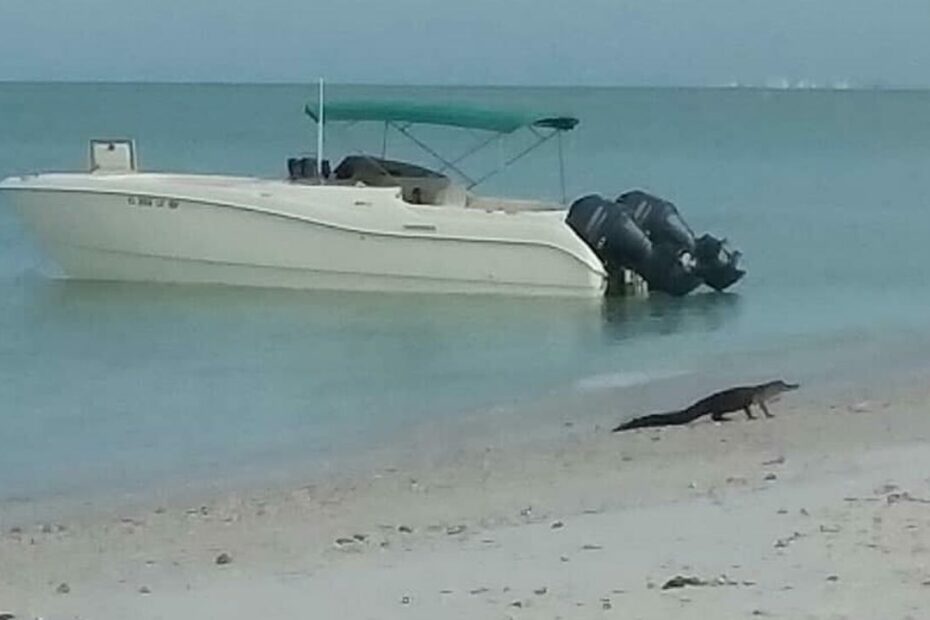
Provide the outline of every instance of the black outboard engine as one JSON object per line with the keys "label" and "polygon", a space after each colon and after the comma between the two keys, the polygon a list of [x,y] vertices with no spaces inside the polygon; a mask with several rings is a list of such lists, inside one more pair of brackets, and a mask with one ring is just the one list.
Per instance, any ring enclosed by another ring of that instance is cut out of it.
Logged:
{"label": "black outboard engine", "polygon": [[683,247],[693,252],[695,245],[694,233],[682,219],[677,209],[672,203],[638,190],[634,190],[620,195],[615,202],[624,207],[626,211],[639,227],[643,229],[654,243],[667,243],[674,246]]}
{"label": "black outboard engine", "polygon": [[662,243],[654,246],[655,259],[641,272],[636,270],[647,282],[651,290],[655,290],[676,296],[684,296],[691,292],[701,284],[701,280],[695,272],[693,255],[686,249],[669,243]]}
{"label": "black outboard engine", "polygon": [[718,291],[722,291],[737,282],[746,272],[737,266],[741,252],[727,249],[725,240],[715,238],[709,234],[706,234],[696,240],[695,248],[696,272],[706,284]]}
{"label": "black outboard engine", "polygon": [[598,195],[589,195],[576,200],[571,206],[566,220],[570,227],[586,241],[608,268],[634,265],[641,266],[649,262],[653,255],[653,245],[642,229],[636,225],[626,212]]}
{"label": "black outboard engine", "polygon": [[675,295],[685,295],[698,286],[702,281],[690,271],[693,267],[690,253],[670,243],[654,244],[622,206],[596,195],[590,195],[573,202],[565,221],[594,251],[604,264],[610,277],[609,290],[622,269],[631,269],[646,279],[652,289],[666,292]]}
{"label": "black outboard engine", "polygon": [[672,203],[638,190],[625,193],[612,203],[597,195],[586,196],[574,202],[565,221],[594,251],[604,264],[612,284],[622,269],[631,269],[644,278],[652,289],[679,296],[688,294],[703,282],[720,292],[740,279],[746,273],[737,267],[741,253],[726,249],[725,242],[707,234],[697,239]]}

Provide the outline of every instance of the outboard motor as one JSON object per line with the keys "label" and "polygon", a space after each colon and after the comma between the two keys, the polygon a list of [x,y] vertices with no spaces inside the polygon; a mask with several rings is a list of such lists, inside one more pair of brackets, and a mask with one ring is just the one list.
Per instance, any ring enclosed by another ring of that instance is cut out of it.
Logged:
{"label": "outboard motor", "polygon": [[573,230],[592,248],[608,269],[624,266],[642,266],[649,262],[653,255],[653,244],[643,232],[622,209],[598,195],[589,195],[576,200],[571,206],[566,221]]}
{"label": "outboard motor", "polygon": [[725,241],[706,234],[696,239],[694,233],[681,217],[676,207],[670,202],[638,190],[623,193],[617,200],[618,204],[624,205],[628,212],[654,243],[667,243],[673,246],[686,249],[694,257],[693,273],[710,287],[718,291],[724,290],[739,280],[746,272],[737,266],[742,253],[727,249]]}
{"label": "outboard motor", "polygon": [[718,239],[708,234],[706,234],[696,240],[695,257],[697,262],[696,272],[709,286],[718,291],[722,291],[733,284],[745,275],[745,271],[737,267],[741,252],[727,249],[725,240]]}
{"label": "outboard motor", "polygon": [[679,296],[688,294],[703,282],[720,292],[738,281],[745,273],[738,265],[741,253],[727,249],[725,242],[707,234],[697,239],[672,203],[638,190],[621,194],[614,203],[596,195],[586,196],[572,203],[565,221],[594,251],[604,264],[610,276],[608,291],[622,269],[631,269],[644,278],[651,289]]}
{"label": "outboard motor", "polygon": [[654,243],[666,243],[685,248],[693,252],[695,247],[695,241],[694,234],[681,217],[677,209],[672,203],[639,190],[635,190],[621,194],[615,201],[622,206],[639,227],[645,231]]}
{"label": "outboard motor", "polygon": [[594,251],[604,264],[610,277],[611,285],[623,268],[635,270],[648,282],[651,288],[675,295],[687,294],[702,282],[693,272],[693,261],[689,252],[669,243],[655,244],[630,216],[627,209],[598,195],[589,195],[575,201],[570,207],[566,222]]}
{"label": "outboard motor", "polygon": [[695,271],[695,261],[693,255],[685,248],[668,243],[663,243],[654,246],[654,257],[650,264],[646,266],[646,270],[641,272],[636,270],[647,282],[651,290],[657,290],[675,296],[684,296],[691,292],[703,282]]}

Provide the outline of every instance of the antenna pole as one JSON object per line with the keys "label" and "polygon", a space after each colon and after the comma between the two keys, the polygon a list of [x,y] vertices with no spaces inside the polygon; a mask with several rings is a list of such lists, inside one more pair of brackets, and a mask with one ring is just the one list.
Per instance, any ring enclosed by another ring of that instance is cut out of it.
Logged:
{"label": "antenna pole", "polygon": [[558,134],[557,136],[559,163],[559,171],[561,195],[563,205],[567,203],[566,188],[565,171],[563,149],[562,130],[557,130]]}
{"label": "antenna pole", "polygon": [[389,126],[388,121],[384,121],[382,149],[381,156],[382,160],[386,157],[387,139],[387,135]]}
{"label": "antenna pole", "polygon": [[323,159],[324,137],[324,83],[323,78],[319,78],[319,96],[317,138],[317,175],[321,183],[324,183],[323,174]]}

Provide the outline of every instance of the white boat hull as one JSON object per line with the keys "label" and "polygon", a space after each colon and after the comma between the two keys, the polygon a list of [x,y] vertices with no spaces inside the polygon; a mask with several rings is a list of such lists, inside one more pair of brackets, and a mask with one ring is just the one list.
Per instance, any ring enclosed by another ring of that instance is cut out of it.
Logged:
{"label": "white boat hull", "polygon": [[128,174],[124,175],[58,174],[6,179],[0,188],[66,275],[77,279],[148,281],[316,289],[568,296],[596,297],[605,293],[606,273],[593,252],[565,225],[559,212],[516,214],[450,207],[413,206],[403,202],[395,189],[305,186],[273,181],[189,175]]}

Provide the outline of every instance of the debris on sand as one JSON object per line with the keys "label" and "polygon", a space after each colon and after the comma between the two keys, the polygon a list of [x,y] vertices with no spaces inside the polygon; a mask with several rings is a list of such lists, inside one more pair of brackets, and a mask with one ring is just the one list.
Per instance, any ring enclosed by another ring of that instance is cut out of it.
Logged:
{"label": "debris on sand", "polygon": [[775,542],[773,546],[780,549],[782,548],[786,548],[792,543],[802,537],[802,534],[798,532],[794,532],[793,534],[787,537],[778,539]]}
{"label": "debris on sand", "polygon": [[899,492],[891,493],[885,498],[888,505],[903,501],[922,503],[930,503],[930,499],[922,498],[913,496],[907,491],[903,491]]}
{"label": "debris on sand", "polygon": [[705,586],[709,583],[697,577],[677,575],[665,582],[661,589],[665,590],[681,588],[688,586]]}
{"label": "debris on sand", "polygon": [[226,565],[232,563],[232,557],[227,553],[223,552],[218,555],[215,559],[215,564],[220,565]]}
{"label": "debris on sand", "polygon": [[70,587],[67,583],[63,582],[56,587],[56,593],[61,594],[68,594],[72,591]]}
{"label": "debris on sand", "polygon": [[[713,580],[707,580],[694,576],[677,575],[666,582],[661,589],[666,590],[688,587],[721,586],[739,586],[741,583],[730,578],[725,575],[721,575]],[[741,585],[754,584],[755,583],[746,581]]]}
{"label": "debris on sand", "polygon": [[467,527],[461,524],[459,525],[450,526],[446,528],[446,535],[456,535],[461,534],[466,531]]}

